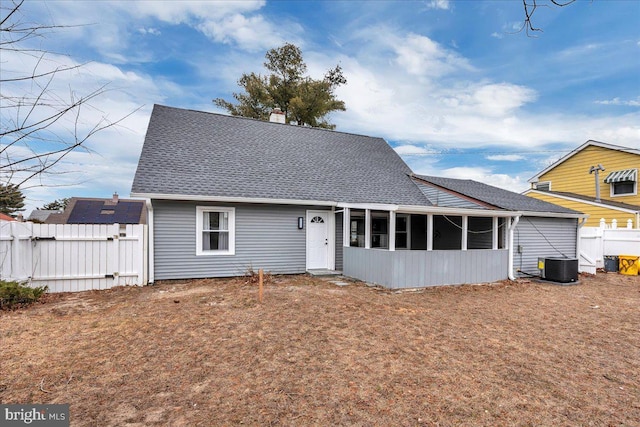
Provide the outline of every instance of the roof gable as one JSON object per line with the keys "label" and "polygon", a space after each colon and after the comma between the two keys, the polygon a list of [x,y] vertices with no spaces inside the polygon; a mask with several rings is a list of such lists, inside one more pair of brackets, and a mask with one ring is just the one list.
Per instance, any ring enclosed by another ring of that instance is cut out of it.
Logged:
{"label": "roof gable", "polygon": [[583,150],[589,147],[598,147],[604,149],[624,152],[640,156],[640,150],[601,142],[592,140],[589,140],[570,152],[528,180],[528,182],[533,183],[537,182],[541,176],[554,169]]}
{"label": "roof gable", "polygon": [[424,181],[491,205],[503,209],[514,211],[537,212],[544,212],[564,214],[578,214],[578,212],[550,203],[546,202],[523,195],[475,181],[419,175],[413,175],[417,178]]}
{"label": "roof gable", "polygon": [[40,209],[36,209],[32,211],[27,220],[29,221],[33,221],[46,222],[49,216],[53,214],[57,214],[61,212],[60,210],[50,210]]}
{"label": "roof gable", "polygon": [[133,195],[148,197],[152,195],[207,197],[236,197],[254,199],[328,201],[352,203],[393,203],[415,205],[425,204],[426,199],[409,177],[411,170],[383,139],[320,129],[280,124],[244,118],[155,105],[152,114],[132,188]]}

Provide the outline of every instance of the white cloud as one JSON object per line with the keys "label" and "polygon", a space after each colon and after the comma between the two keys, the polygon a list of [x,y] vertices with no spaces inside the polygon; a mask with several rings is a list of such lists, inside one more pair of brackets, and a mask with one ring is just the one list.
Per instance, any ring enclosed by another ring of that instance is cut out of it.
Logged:
{"label": "white cloud", "polygon": [[[488,145],[522,149],[526,151],[561,141],[567,144],[579,144],[589,139],[596,139],[616,144],[631,146],[640,140],[640,117],[638,113],[592,116],[564,113],[536,113],[528,108],[537,104],[538,94],[533,88],[505,81],[493,82],[486,78],[478,81],[477,75],[481,72],[473,69],[458,73],[455,79],[448,76],[428,76],[418,79],[411,73],[419,70],[420,66],[401,68],[392,61],[394,57],[387,41],[368,45],[366,53],[355,57],[338,56],[349,84],[337,89],[337,96],[346,102],[347,112],[333,114],[332,120],[340,130],[381,136],[389,141],[418,146],[428,144],[436,150],[453,145],[460,149],[484,147]],[[352,42],[368,39],[380,33],[378,28],[369,32],[361,31]],[[441,52],[445,48],[420,40],[424,47],[423,52]],[[336,61],[336,56],[328,56],[327,64]],[[459,63],[465,63],[466,59],[461,57]],[[409,36],[397,40],[410,40]]]}
{"label": "white cloud", "polygon": [[471,68],[467,60],[451,50],[446,49],[438,43],[425,36],[414,34],[409,34],[405,37],[397,38],[389,37],[389,41],[393,41],[393,47],[396,53],[396,60],[399,65],[407,70],[409,74],[420,76],[436,77],[461,70],[470,70]]}
{"label": "white cloud", "polygon": [[[129,44],[130,28],[140,22],[152,24],[138,27],[137,32],[141,34],[159,35],[161,32],[158,26],[163,23],[171,25],[186,25],[202,33],[216,42],[235,45],[246,50],[258,50],[274,47],[286,40],[297,39],[296,35],[303,30],[296,23],[272,22],[258,12],[266,5],[265,1],[246,1],[238,2],[226,1],[140,1],[130,2],[112,1],[90,2],[83,1],[65,2],[56,2],[47,5],[55,19],[69,25],[79,25],[66,35],[74,36],[85,40],[106,56],[113,57],[114,51],[121,50]],[[86,25],[98,19],[99,24]]]}
{"label": "white cloud", "polygon": [[510,162],[522,160],[525,158],[521,155],[515,154],[502,154],[498,155],[490,155],[486,156],[486,159],[494,161],[512,161]]}
{"label": "white cloud", "polygon": [[616,97],[610,100],[599,100],[594,102],[597,104],[606,105],[629,106],[640,106],[640,97],[639,97],[634,100],[633,99],[629,100],[621,100],[620,98]]}
{"label": "white cloud", "polygon": [[493,171],[487,168],[477,167],[454,167],[452,168],[444,169],[440,172],[440,176],[459,179],[469,179],[481,182],[511,191],[520,193],[530,187],[526,181],[526,180],[518,176],[514,177],[506,174],[493,173]]}
{"label": "white cloud", "polygon": [[450,1],[448,0],[431,0],[427,2],[427,7],[432,9],[436,9],[447,10],[450,8]]}
{"label": "white cloud", "polygon": [[397,146],[393,149],[400,155],[409,156],[424,155],[430,153],[426,148],[408,144],[409,145],[403,145]]}
{"label": "white cloud", "polygon": [[155,28],[151,27],[148,28],[142,27],[138,29],[138,32],[145,35],[147,34],[157,36],[161,35],[161,31]]}
{"label": "white cloud", "polygon": [[523,86],[506,83],[483,83],[476,85],[471,85],[465,88],[460,87],[450,91],[450,95],[441,100],[450,106],[455,108],[460,112],[471,113],[475,115],[482,115],[494,117],[505,116],[526,104],[535,101],[537,95],[535,91],[529,88]]}
{"label": "white cloud", "polygon": [[246,17],[240,14],[234,14],[219,20],[207,20],[194,27],[216,42],[225,43],[236,43],[238,46],[248,50],[262,50],[272,48],[284,43],[285,35],[261,16]]}

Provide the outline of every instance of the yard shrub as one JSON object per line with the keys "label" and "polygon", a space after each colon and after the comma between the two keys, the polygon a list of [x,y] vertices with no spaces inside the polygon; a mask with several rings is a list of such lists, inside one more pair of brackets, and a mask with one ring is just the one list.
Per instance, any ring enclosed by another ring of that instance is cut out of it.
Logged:
{"label": "yard shrub", "polygon": [[25,307],[38,301],[43,294],[48,290],[48,286],[35,287],[31,287],[25,284],[14,281],[4,281],[0,280],[0,310],[4,309],[9,310],[14,308]]}

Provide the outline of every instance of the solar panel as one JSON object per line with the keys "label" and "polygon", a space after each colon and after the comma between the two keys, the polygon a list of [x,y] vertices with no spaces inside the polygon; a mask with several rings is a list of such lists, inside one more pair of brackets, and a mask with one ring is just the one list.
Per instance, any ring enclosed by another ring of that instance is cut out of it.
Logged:
{"label": "solar panel", "polygon": [[67,222],[69,224],[112,224],[116,223],[125,224],[138,224],[143,207],[143,202],[133,202],[120,201],[115,205],[107,204],[103,201],[83,200],[77,200]]}

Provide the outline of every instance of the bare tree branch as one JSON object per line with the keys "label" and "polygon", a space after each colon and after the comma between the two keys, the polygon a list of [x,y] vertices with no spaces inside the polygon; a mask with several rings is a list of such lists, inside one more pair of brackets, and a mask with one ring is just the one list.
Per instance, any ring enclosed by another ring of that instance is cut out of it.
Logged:
{"label": "bare tree branch", "polygon": [[[527,35],[527,36],[534,37],[533,33],[538,32],[542,32],[542,29],[534,26],[532,19],[534,14],[539,7],[549,7],[549,4],[539,4],[537,0],[522,0],[525,18],[521,27],[518,32],[525,30]],[[569,5],[575,2],[577,0],[550,0],[553,5],[560,7],[564,7]]]}
{"label": "bare tree branch", "polygon": [[[67,65],[62,63],[54,52],[33,45],[32,40],[68,27],[60,25],[43,25],[26,22],[22,12],[23,0],[0,3],[0,28],[0,60],[4,66],[0,79],[0,169],[0,184],[29,187],[48,185],[44,177],[64,173],[55,170],[58,165],[73,152],[80,150],[92,152],[85,144],[99,132],[118,125],[142,107],[116,120],[111,120],[104,114],[88,127],[86,108],[97,110],[92,103],[107,92],[107,84],[103,84],[97,88],[79,96],[70,87],[68,97],[63,97],[53,84],[68,73],[81,70],[87,63]],[[28,59],[33,65],[24,71],[20,68],[6,66],[17,57]]]}

